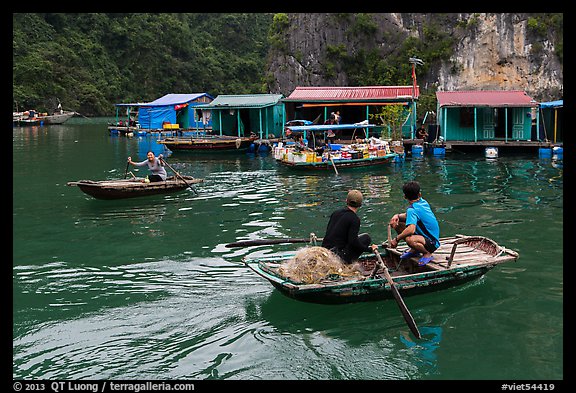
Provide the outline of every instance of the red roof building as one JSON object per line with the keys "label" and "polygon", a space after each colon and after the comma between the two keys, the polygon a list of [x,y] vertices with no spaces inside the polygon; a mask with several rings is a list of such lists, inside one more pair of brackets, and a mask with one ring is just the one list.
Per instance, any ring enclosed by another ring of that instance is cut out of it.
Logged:
{"label": "red roof building", "polygon": [[314,102],[346,104],[363,105],[369,104],[373,105],[379,102],[383,104],[388,104],[392,102],[405,102],[413,98],[417,100],[419,95],[419,89],[417,86],[414,92],[412,86],[363,86],[359,87],[298,87],[283,101],[287,102]]}
{"label": "red roof building", "polygon": [[437,103],[438,123],[440,127],[440,134],[445,141],[471,142],[481,144],[489,142],[500,141],[506,143],[510,141],[529,141],[538,139],[537,125],[538,103],[525,92],[518,90],[501,91],[491,90],[484,91],[436,91]]}
{"label": "red roof building", "polygon": [[491,90],[489,91],[441,91],[436,93],[439,107],[451,106],[466,107],[535,107],[539,104],[526,94],[526,92],[517,90],[505,91],[497,91]]}

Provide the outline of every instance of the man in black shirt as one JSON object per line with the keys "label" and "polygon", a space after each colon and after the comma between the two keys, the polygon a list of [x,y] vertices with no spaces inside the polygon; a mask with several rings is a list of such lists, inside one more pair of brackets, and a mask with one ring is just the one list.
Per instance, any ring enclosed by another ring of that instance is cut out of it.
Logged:
{"label": "man in black shirt", "polygon": [[377,245],[371,243],[371,237],[365,233],[359,235],[360,225],[360,220],[357,215],[357,211],[362,204],[363,196],[361,192],[357,190],[352,190],[347,194],[346,207],[336,210],[331,215],[327,227],[326,233],[323,239],[322,246],[332,251],[341,257],[346,264],[349,264],[356,260],[363,252],[368,252],[377,249]]}

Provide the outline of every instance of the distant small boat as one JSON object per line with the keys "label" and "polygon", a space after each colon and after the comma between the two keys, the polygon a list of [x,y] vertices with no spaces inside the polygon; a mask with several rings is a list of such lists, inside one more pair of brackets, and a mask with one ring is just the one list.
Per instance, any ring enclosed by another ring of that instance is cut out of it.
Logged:
{"label": "distant small boat", "polygon": [[75,115],[76,115],[76,112],[72,111],[61,111],[59,112],[55,112],[51,115],[44,116],[40,116],[40,120],[44,122],[44,124],[62,124],[68,120]]}
{"label": "distant small boat", "polygon": [[30,126],[47,125],[62,124],[68,120],[77,113],[73,111],[65,111],[59,110],[50,115],[46,113],[39,113],[33,110],[22,112],[13,112],[13,126]]}
{"label": "distant small boat", "polygon": [[205,136],[203,137],[177,137],[161,139],[156,142],[159,144],[164,144],[169,150],[199,151],[220,151],[243,150],[247,149],[258,137],[245,137],[223,136]]}
{"label": "distant small boat", "polygon": [[136,178],[113,180],[96,181],[88,180],[83,180],[66,183],[67,186],[77,186],[85,193],[97,199],[121,199],[145,196],[178,192],[190,187],[190,185],[203,182],[203,179],[199,179],[189,176],[182,175],[181,177],[171,176],[164,181],[156,182],[145,182],[145,178]]}

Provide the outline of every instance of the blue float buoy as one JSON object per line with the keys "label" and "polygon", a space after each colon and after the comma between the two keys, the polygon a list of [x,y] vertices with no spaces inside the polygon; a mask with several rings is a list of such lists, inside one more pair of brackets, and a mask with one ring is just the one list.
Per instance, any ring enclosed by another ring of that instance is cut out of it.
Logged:
{"label": "blue float buoy", "polygon": [[557,159],[562,159],[563,157],[563,148],[559,146],[556,146],[552,148],[552,155]]}

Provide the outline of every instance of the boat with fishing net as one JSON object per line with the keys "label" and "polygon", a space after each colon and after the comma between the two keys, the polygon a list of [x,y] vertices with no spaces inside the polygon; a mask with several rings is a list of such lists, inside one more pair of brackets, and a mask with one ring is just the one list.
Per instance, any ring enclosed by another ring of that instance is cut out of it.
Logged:
{"label": "boat with fishing net", "polygon": [[516,261],[519,256],[517,252],[502,246],[487,237],[458,235],[441,239],[441,246],[433,253],[435,259],[423,266],[419,266],[417,257],[403,259],[399,257],[410,248],[406,245],[395,249],[385,247],[381,257],[377,255],[363,254],[354,265],[345,265],[327,249],[314,246],[302,248],[296,252],[278,256],[255,258],[245,258],[243,262],[254,272],[268,281],[284,295],[298,300],[319,303],[341,303],[387,299],[400,296],[393,292],[398,290],[405,296],[435,291],[462,284],[481,277],[499,264]]}

